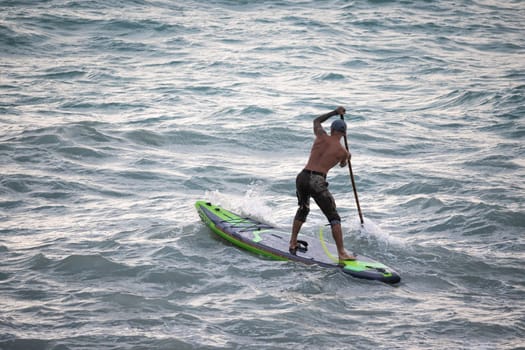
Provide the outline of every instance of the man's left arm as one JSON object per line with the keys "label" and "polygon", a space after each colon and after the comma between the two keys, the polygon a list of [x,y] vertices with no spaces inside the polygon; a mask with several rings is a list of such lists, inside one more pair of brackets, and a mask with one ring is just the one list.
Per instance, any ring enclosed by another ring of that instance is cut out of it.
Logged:
{"label": "man's left arm", "polygon": [[322,115],[316,118],[313,123],[313,129],[314,133],[316,136],[320,136],[322,134],[326,134],[326,133],[321,124],[328,119],[334,116],[339,115],[344,115],[346,111],[345,111],[344,107],[339,106],[341,107],[339,107],[332,111]]}
{"label": "man's left arm", "polygon": [[351,153],[345,150],[345,155],[342,159],[340,163],[340,167],[345,167],[347,165],[351,158]]}

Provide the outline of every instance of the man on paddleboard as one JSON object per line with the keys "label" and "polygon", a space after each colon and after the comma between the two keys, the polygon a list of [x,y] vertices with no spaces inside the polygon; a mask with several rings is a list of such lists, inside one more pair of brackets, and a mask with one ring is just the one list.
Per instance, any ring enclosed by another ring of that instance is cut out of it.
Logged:
{"label": "man on paddleboard", "polygon": [[326,177],[329,170],[339,163],[342,168],[346,166],[351,155],[341,144],[341,138],[346,135],[346,123],[341,119],[335,120],[331,125],[331,131],[329,136],[321,124],[333,116],[344,115],[345,111],[344,107],[339,107],[335,110],[317,117],[313,123],[313,130],[316,137],[312,147],[308,161],[305,167],[296,177],[296,191],[299,207],[294,218],[290,243],[290,253],[295,254],[300,247],[297,238],[300,230],[307,217],[310,210],[309,206],[311,197],[313,198],[329,221],[338,252],[339,260],[355,260],[354,256],[347,253],[344,248],[340,216],[337,211],[335,201],[328,188]]}

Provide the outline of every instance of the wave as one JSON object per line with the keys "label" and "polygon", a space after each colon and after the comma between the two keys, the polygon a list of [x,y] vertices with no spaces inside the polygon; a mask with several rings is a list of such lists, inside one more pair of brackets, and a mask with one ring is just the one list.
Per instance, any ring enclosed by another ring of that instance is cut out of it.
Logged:
{"label": "wave", "polygon": [[479,159],[467,161],[463,163],[465,166],[470,167],[495,168],[496,171],[515,170],[521,169],[524,167],[515,161],[515,157],[504,155],[491,155],[486,157]]}
{"label": "wave", "polygon": [[117,276],[131,276],[135,274],[134,269],[124,264],[115,262],[98,254],[92,255],[71,255],[49,265],[57,272],[65,274],[80,274],[87,278],[99,278]]}

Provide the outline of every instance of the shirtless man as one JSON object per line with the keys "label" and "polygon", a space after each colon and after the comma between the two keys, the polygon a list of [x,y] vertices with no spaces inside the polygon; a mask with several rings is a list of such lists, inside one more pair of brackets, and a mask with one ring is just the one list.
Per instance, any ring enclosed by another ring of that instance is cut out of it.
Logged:
{"label": "shirtless man", "polygon": [[296,190],[299,206],[294,219],[290,243],[290,251],[293,255],[300,248],[297,239],[301,226],[306,220],[309,210],[310,196],[314,199],[330,223],[333,237],[337,247],[340,262],[347,260],[355,260],[354,256],[348,254],[344,248],[342,235],[341,220],[336,209],[336,205],[333,197],[329,191],[326,176],[330,169],[339,163],[341,167],[345,167],[351,155],[341,144],[341,139],[346,133],[346,124],[341,118],[332,122],[330,136],[326,133],[321,124],[331,117],[344,114],[345,110],[342,106],[337,109],[316,118],[313,123],[313,130],[316,137],[306,166],[298,175],[296,179]]}

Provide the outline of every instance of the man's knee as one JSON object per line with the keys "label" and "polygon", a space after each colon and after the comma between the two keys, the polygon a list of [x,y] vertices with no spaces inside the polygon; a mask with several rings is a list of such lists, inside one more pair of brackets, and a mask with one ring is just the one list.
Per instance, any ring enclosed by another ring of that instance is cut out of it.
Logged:
{"label": "man's knee", "polygon": [[330,220],[329,222],[331,227],[338,225],[342,224],[341,223],[341,220],[333,219],[335,220]]}
{"label": "man's knee", "polygon": [[331,217],[328,217],[328,221],[329,221],[331,227],[334,227],[336,225],[340,225],[341,223],[341,219],[337,212],[334,213],[329,216]]}
{"label": "man's knee", "polygon": [[300,222],[305,222],[310,210],[309,206],[305,205],[301,205],[298,209],[295,216],[295,220],[302,221]]}

